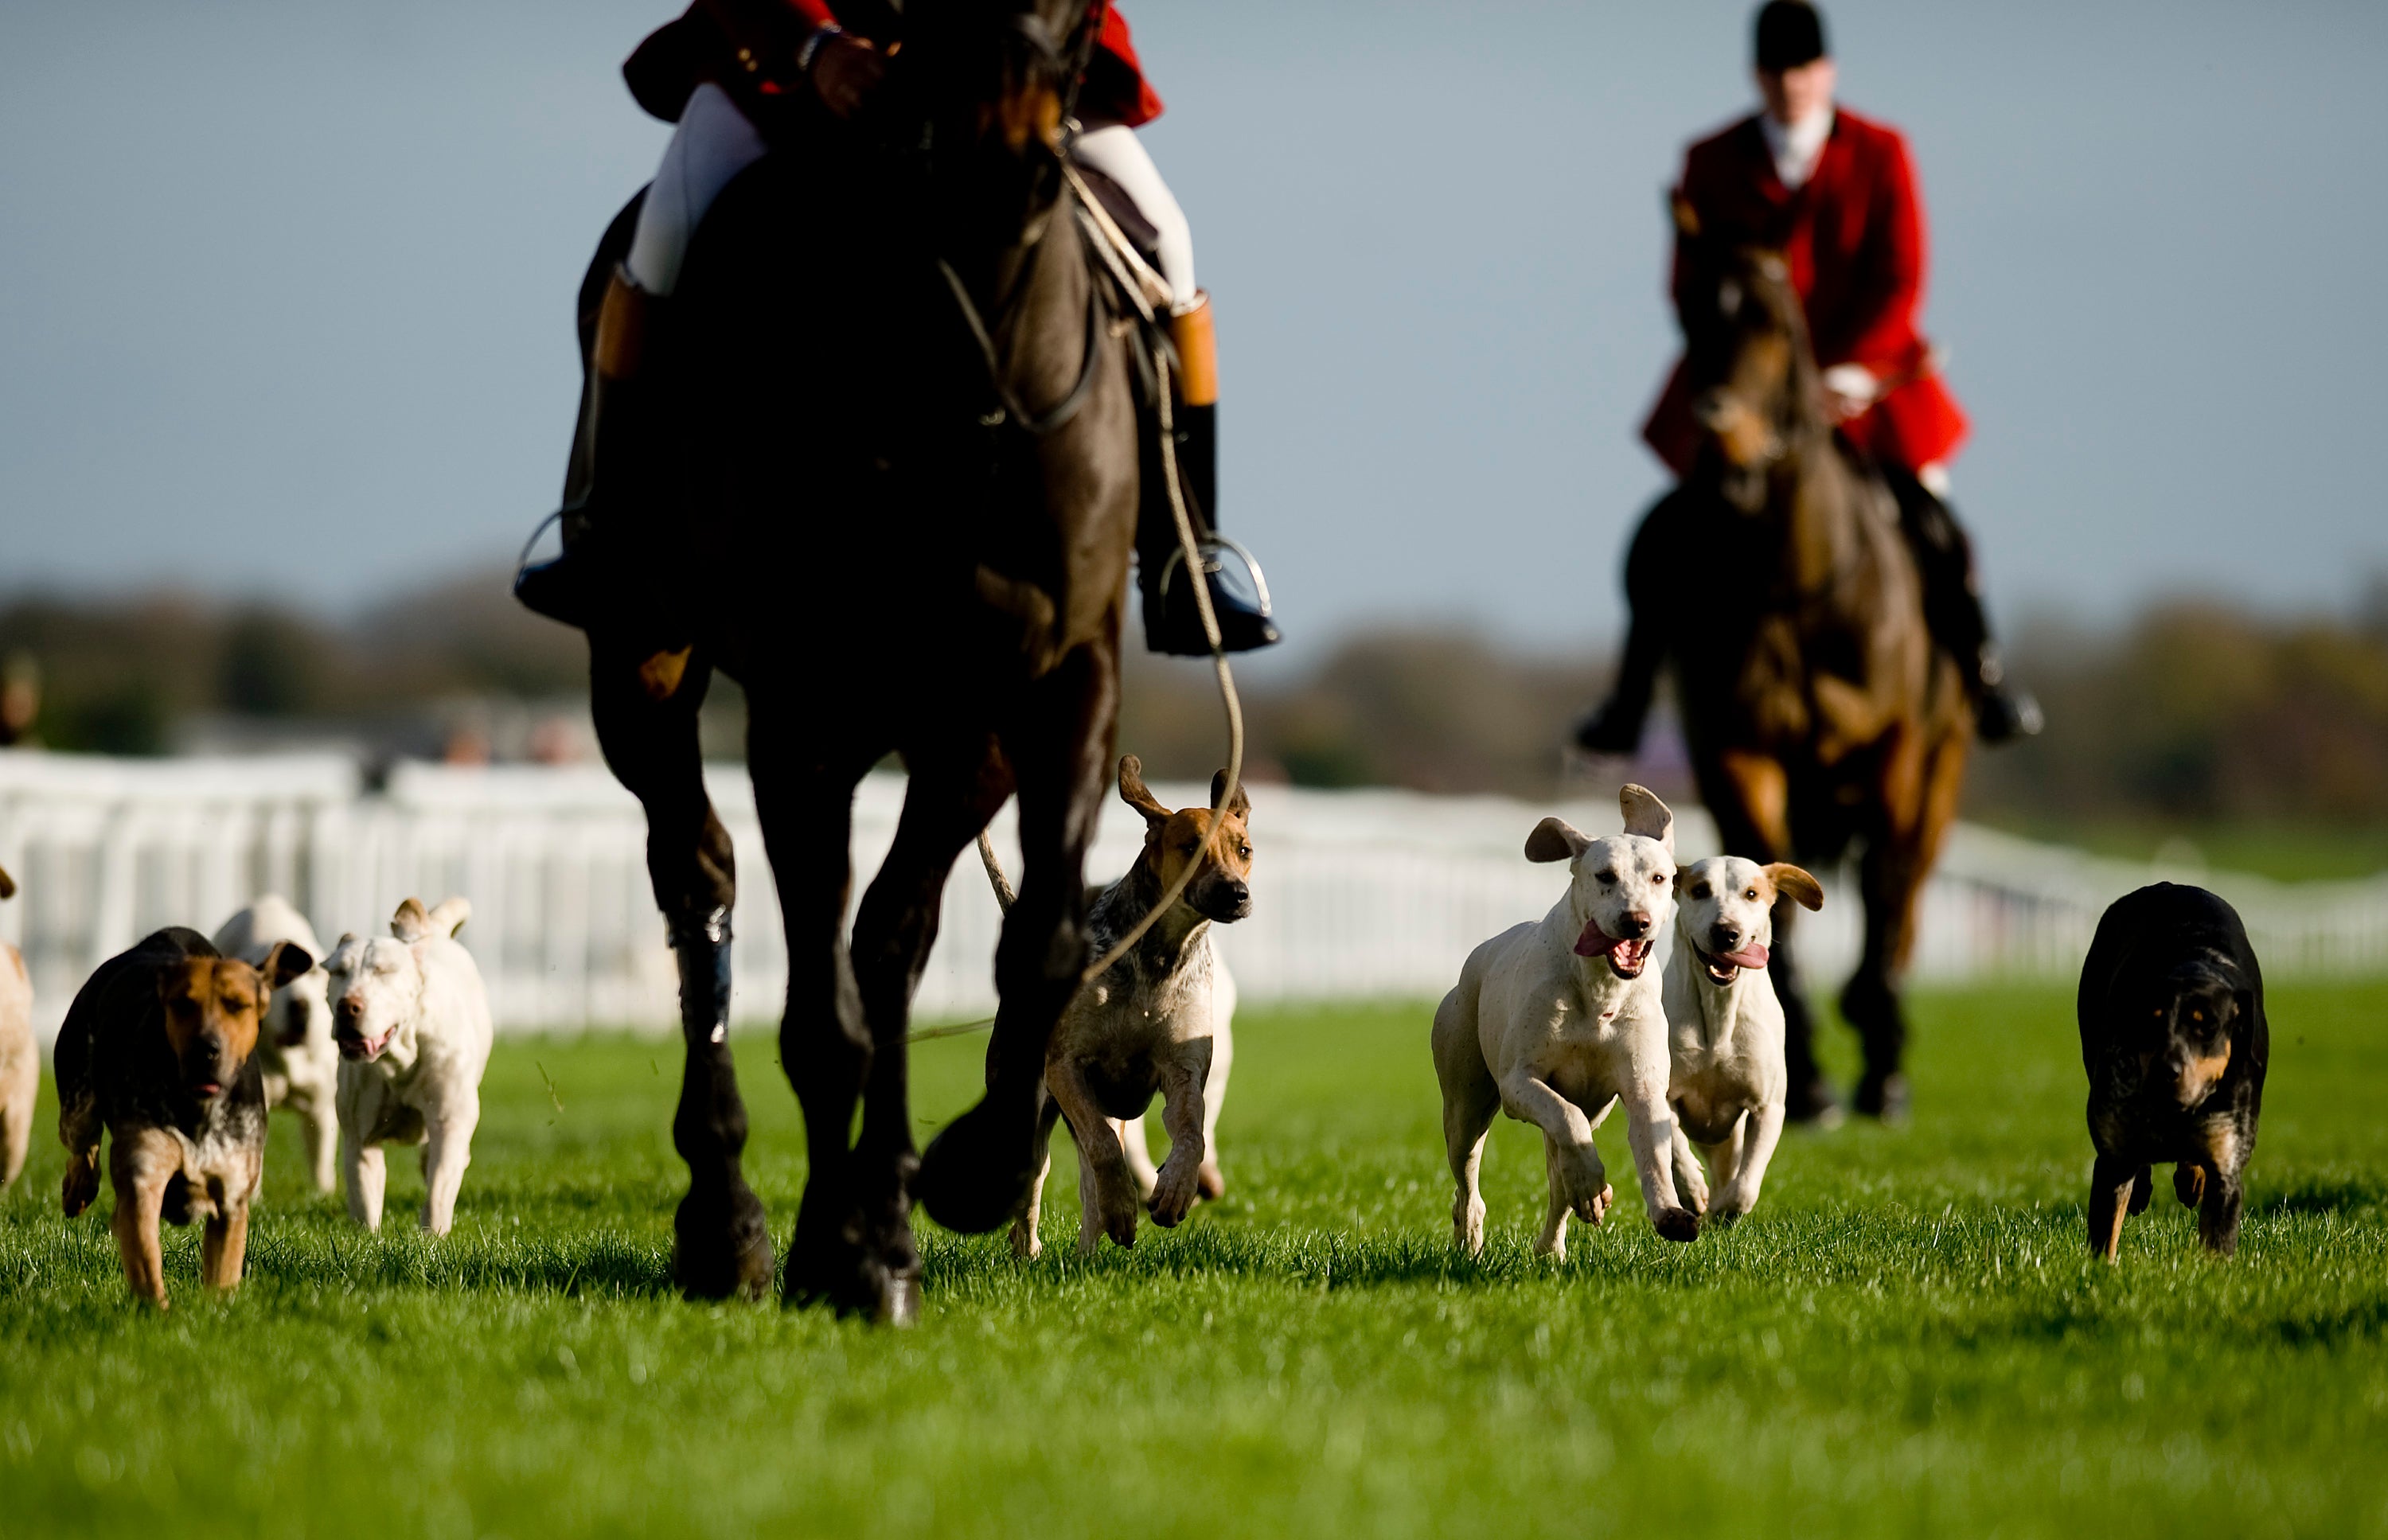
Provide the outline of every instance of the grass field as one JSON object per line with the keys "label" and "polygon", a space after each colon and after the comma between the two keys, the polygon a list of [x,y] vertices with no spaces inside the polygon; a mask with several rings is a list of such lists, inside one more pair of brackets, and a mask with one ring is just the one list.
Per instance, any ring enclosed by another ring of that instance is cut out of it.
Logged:
{"label": "grass field", "polygon": [[[1655,1239],[1620,1174],[1620,1213],[1555,1269],[1528,1255],[1543,1167],[1530,1130],[1503,1122],[1486,1165],[1492,1240],[1480,1264],[1454,1257],[1421,1006],[1247,1016],[1221,1142],[1232,1191],[1179,1231],[1079,1261],[1067,1153],[1048,1205],[1048,1257],[1017,1266],[997,1241],[929,1233],[925,1320],[905,1334],[773,1307],[689,1306],[667,1287],[672,1048],[629,1036],[502,1042],[455,1234],[364,1236],[299,1186],[294,1142],[279,1125],[246,1288],[227,1302],[199,1295],[194,1231],[171,1243],[169,1316],[128,1304],[103,1216],[57,1217],[59,1152],[48,1142],[0,1213],[0,1530],[11,1534],[1579,1534],[1659,1524],[1670,1534],[2388,1534],[2388,985],[2278,990],[2273,1079],[2239,1257],[2209,1263],[2170,1196],[2128,1230],[2119,1271],[2087,1258],[2081,1209],[2089,1157],[2068,993],[2051,989],[1922,996],[1913,1127],[1789,1138],[1755,1218],[1683,1248]],[[766,1036],[740,1040],[756,1127],[748,1167],[784,1238],[803,1172],[797,1121]],[[966,1100],[979,1044],[965,1038],[921,1050],[921,1110],[942,1118]],[[420,1201],[412,1160],[393,1168],[392,1212]],[[1601,1133],[1613,1172],[1625,1168],[1620,1130]]]}

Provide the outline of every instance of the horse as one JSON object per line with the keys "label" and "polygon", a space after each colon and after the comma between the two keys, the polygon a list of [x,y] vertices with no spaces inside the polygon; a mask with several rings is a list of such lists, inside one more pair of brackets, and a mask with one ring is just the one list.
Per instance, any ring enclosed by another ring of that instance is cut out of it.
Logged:
{"label": "horse", "polygon": [[[912,0],[884,85],[855,124],[803,121],[721,193],[692,245],[675,304],[669,497],[683,545],[654,574],[672,623],[628,617],[590,626],[593,715],[606,763],[645,809],[651,881],[679,958],[686,1060],[673,1134],[691,1182],[675,1214],[674,1275],[691,1297],[764,1296],[774,1270],[767,1217],[741,1170],[747,1125],[727,1035],[733,851],[700,776],[696,713],[717,669],[747,692],[750,776],[783,916],[789,971],[779,1057],[803,1111],[809,1168],[785,1263],[784,1298],[902,1323],[917,1311],[921,1259],[909,1220],[912,1202],[959,1231],[998,1229],[1023,1203],[1033,1173],[1046,1043],[1087,961],[1084,864],[1107,785],[1120,692],[1120,636],[1139,487],[1134,347],[1141,346],[1082,234],[1061,163],[1063,124],[1098,23],[1085,0]],[[981,1100],[919,1155],[911,1134],[906,1057],[911,998],[933,945],[951,863],[1016,793],[1024,865],[994,963],[1000,998]],[[852,802],[860,776],[893,753],[910,776],[897,831],[846,932]],[[591,265],[585,310],[635,220],[627,208]]]}
{"label": "horse", "polygon": [[[1864,924],[1861,960],[1841,994],[1841,1009],[1863,1044],[1864,1068],[1854,1097],[1860,1112],[1897,1117],[1905,1112],[1903,979],[1914,941],[1918,899],[1955,814],[1975,723],[1957,665],[1930,637],[1920,576],[1882,474],[1833,429],[1799,301],[1781,251],[1702,240],[1688,223],[1676,294],[1685,339],[1685,370],[1703,438],[1695,468],[1648,515],[1628,558],[1628,587],[1640,601],[1628,647],[1673,663],[1691,767],[1728,854],[1828,865],[1856,848]],[[1770,971],[1785,1007],[1793,1117],[1823,1117],[1835,1105],[1813,1058],[1813,1029],[1781,906]]]}

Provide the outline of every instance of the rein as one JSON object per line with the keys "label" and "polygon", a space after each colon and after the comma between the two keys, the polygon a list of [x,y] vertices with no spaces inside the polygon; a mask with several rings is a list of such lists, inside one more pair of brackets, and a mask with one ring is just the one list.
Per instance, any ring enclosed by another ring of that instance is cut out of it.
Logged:
{"label": "rein", "polygon": [[[1099,285],[1089,282],[1082,362],[1074,385],[1058,404],[1043,414],[1031,411],[1006,382],[1000,348],[967,285],[948,259],[939,258],[936,264],[981,353],[989,382],[1000,404],[992,426],[1007,419],[1034,437],[1043,437],[1060,430],[1076,416],[1091,395],[1101,358],[1102,309]],[[1038,254],[1063,215],[1059,199],[1029,256],[1016,289],[1025,286]],[[1066,183],[1063,197],[1073,196]]]}

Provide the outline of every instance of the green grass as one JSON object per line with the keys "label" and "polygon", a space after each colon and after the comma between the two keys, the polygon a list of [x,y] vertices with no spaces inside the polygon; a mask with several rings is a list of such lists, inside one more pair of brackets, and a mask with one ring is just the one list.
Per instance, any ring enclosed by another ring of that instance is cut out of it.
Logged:
{"label": "green grass", "polygon": [[[299,1186],[294,1143],[279,1126],[245,1289],[228,1301],[200,1295],[194,1231],[172,1238],[168,1316],[128,1303],[102,1215],[57,1218],[54,1144],[0,1209],[0,1529],[10,1534],[1596,1534],[1659,1523],[1670,1534],[2388,1534],[2388,1071],[2379,1032],[2388,985],[2279,990],[2273,1077],[2240,1256],[2210,1263],[2171,1198],[2130,1226],[2118,1271],[2085,1256],[2080,1070],[2064,990],[1983,991],[1919,1000],[1914,1127],[1789,1138],[1755,1218],[1683,1248],[1655,1239],[1620,1174],[1620,1212],[1556,1269],[1528,1255],[1543,1167],[1531,1132],[1504,1121],[1486,1163],[1492,1240],[1480,1264],[1454,1256],[1423,1007],[1249,1015],[1222,1138],[1231,1193],[1177,1231],[1078,1260],[1068,1155],[1048,1194],[1048,1257],[1021,1267],[991,1239],[927,1234],[927,1310],[917,1331],[880,1332],[809,1311],[683,1304],[667,1287],[672,1048],[626,1037],[502,1043],[455,1234],[364,1236]],[[749,1168],[784,1238],[803,1172],[798,1124],[767,1037],[739,1040],[756,1123]],[[967,1098],[980,1043],[963,1038],[920,1051],[921,1109],[943,1117]],[[421,1193],[412,1160],[394,1168],[390,1207],[402,1220]],[[1614,1173],[1627,1165],[1614,1127],[1600,1136]]]}
{"label": "green grass", "polygon": [[2252,822],[2078,821],[2021,818],[1991,814],[1981,821],[2027,838],[2085,849],[2096,854],[2128,861],[2202,864],[2214,871],[2249,873],[2285,882],[2355,880],[2388,872],[2388,826],[2263,823]]}

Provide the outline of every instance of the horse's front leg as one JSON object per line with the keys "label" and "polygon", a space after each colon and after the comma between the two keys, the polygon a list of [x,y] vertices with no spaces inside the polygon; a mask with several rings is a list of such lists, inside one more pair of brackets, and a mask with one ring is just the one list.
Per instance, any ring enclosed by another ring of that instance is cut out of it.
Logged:
{"label": "horse's front leg", "polygon": [[1952,732],[1927,749],[1914,729],[1907,729],[1888,747],[1877,795],[1885,815],[1868,837],[1859,873],[1865,931],[1861,959],[1840,999],[1844,1015],[1861,1037],[1865,1067],[1854,1098],[1858,1111],[1894,1121],[1905,1117],[1910,1095],[1902,1067],[1908,1029],[1901,991],[1917,929],[1920,901],[1948,828],[1955,817],[1964,766],[1966,739]]}
{"label": "horse's front leg", "polygon": [[911,1001],[937,936],[943,897],[954,862],[1010,793],[1010,777],[990,734],[906,753],[910,784],[891,849],[859,905],[853,929],[852,966],[872,1046],[864,1091],[862,1128],[848,1160],[851,1228],[827,1242],[821,1255],[806,1248],[790,1258],[788,1289],[792,1297],[817,1297],[896,1323],[908,1322],[917,1311],[920,1260],[909,1224],[908,1183],[918,1167],[909,1123],[908,1037]]}
{"label": "horse's front leg", "polygon": [[1021,1209],[1037,1166],[1035,1138],[1047,1049],[1061,1015],[1078,990],[1088,958],[1084,868],[1108,781],[1118,701],[1117,637],[1113,630],[1074,652],[1023,692],[1023,706],[1006,726],[1002,746],[1017,777],[1023,869],[1018,898],[1004,924],[996,961],[1000,1006],[986,1056],[986,1092],[980,1102],[939,1135],[925,1154],[915,1190],[919,1199],[940,1222],[959,1231],[981,1232],[1002,1227]]}
{"label": "horse's front leg", "polygon": [[743,1176],[742,1156],[748,1127],[728,1038],[730,994],[730,916],[735,892],[733,848],[705,791],[696,719],[712,671],[700,653],[651,654],[634,640],[600,635],[591,637],[591,705],[600,745],[616,778],[640,800],[647,816],[649,877],[677,959],[684,1049],[683,1080],[673,1124],[674,1145],[690,1168],[691,1187],[675,1213],[675,1274],[682,1289],[693,1297],[761,1296],[770,1285],[773,1265],[766,1215]]}
{"label": "horse's front leg", "polygon": [[[1744,751],[1696,751],[1696,773],[1702,799],[1715,819],[1724,852],[1763,864],[1793,859],[1789,816],[1789,776],[1781,761],[1770,755]],[[1813,1020],[1797,965],[1795,904],[1785,899],[1775,905],[1772,949],[1768,972],[1785,1016],[1786,1113],[1792,1121],[1832,1123],[1840,1116],[1833,1092],[1815,1059]]]}
{"label": "horse's front leg", "polygon": [[878,1290],[863,1285],[850,1140],[856,1107],[872,1066],[872,1047],[844,931],[850,880],[851,811],[855,787],[875,754],[857,751],[830,755],[796,737],[811,714],[791,702],[771,702],[756,694],[750,696],[749,757],[757,811],[781,906],[788,966],[787,996],[780,1031],[780,1061],[803,1110],[807,1153],[807,1181],[789,1252],[786,1288],[790,1300],[829,1299],[840,1309],[870,1307]]}

